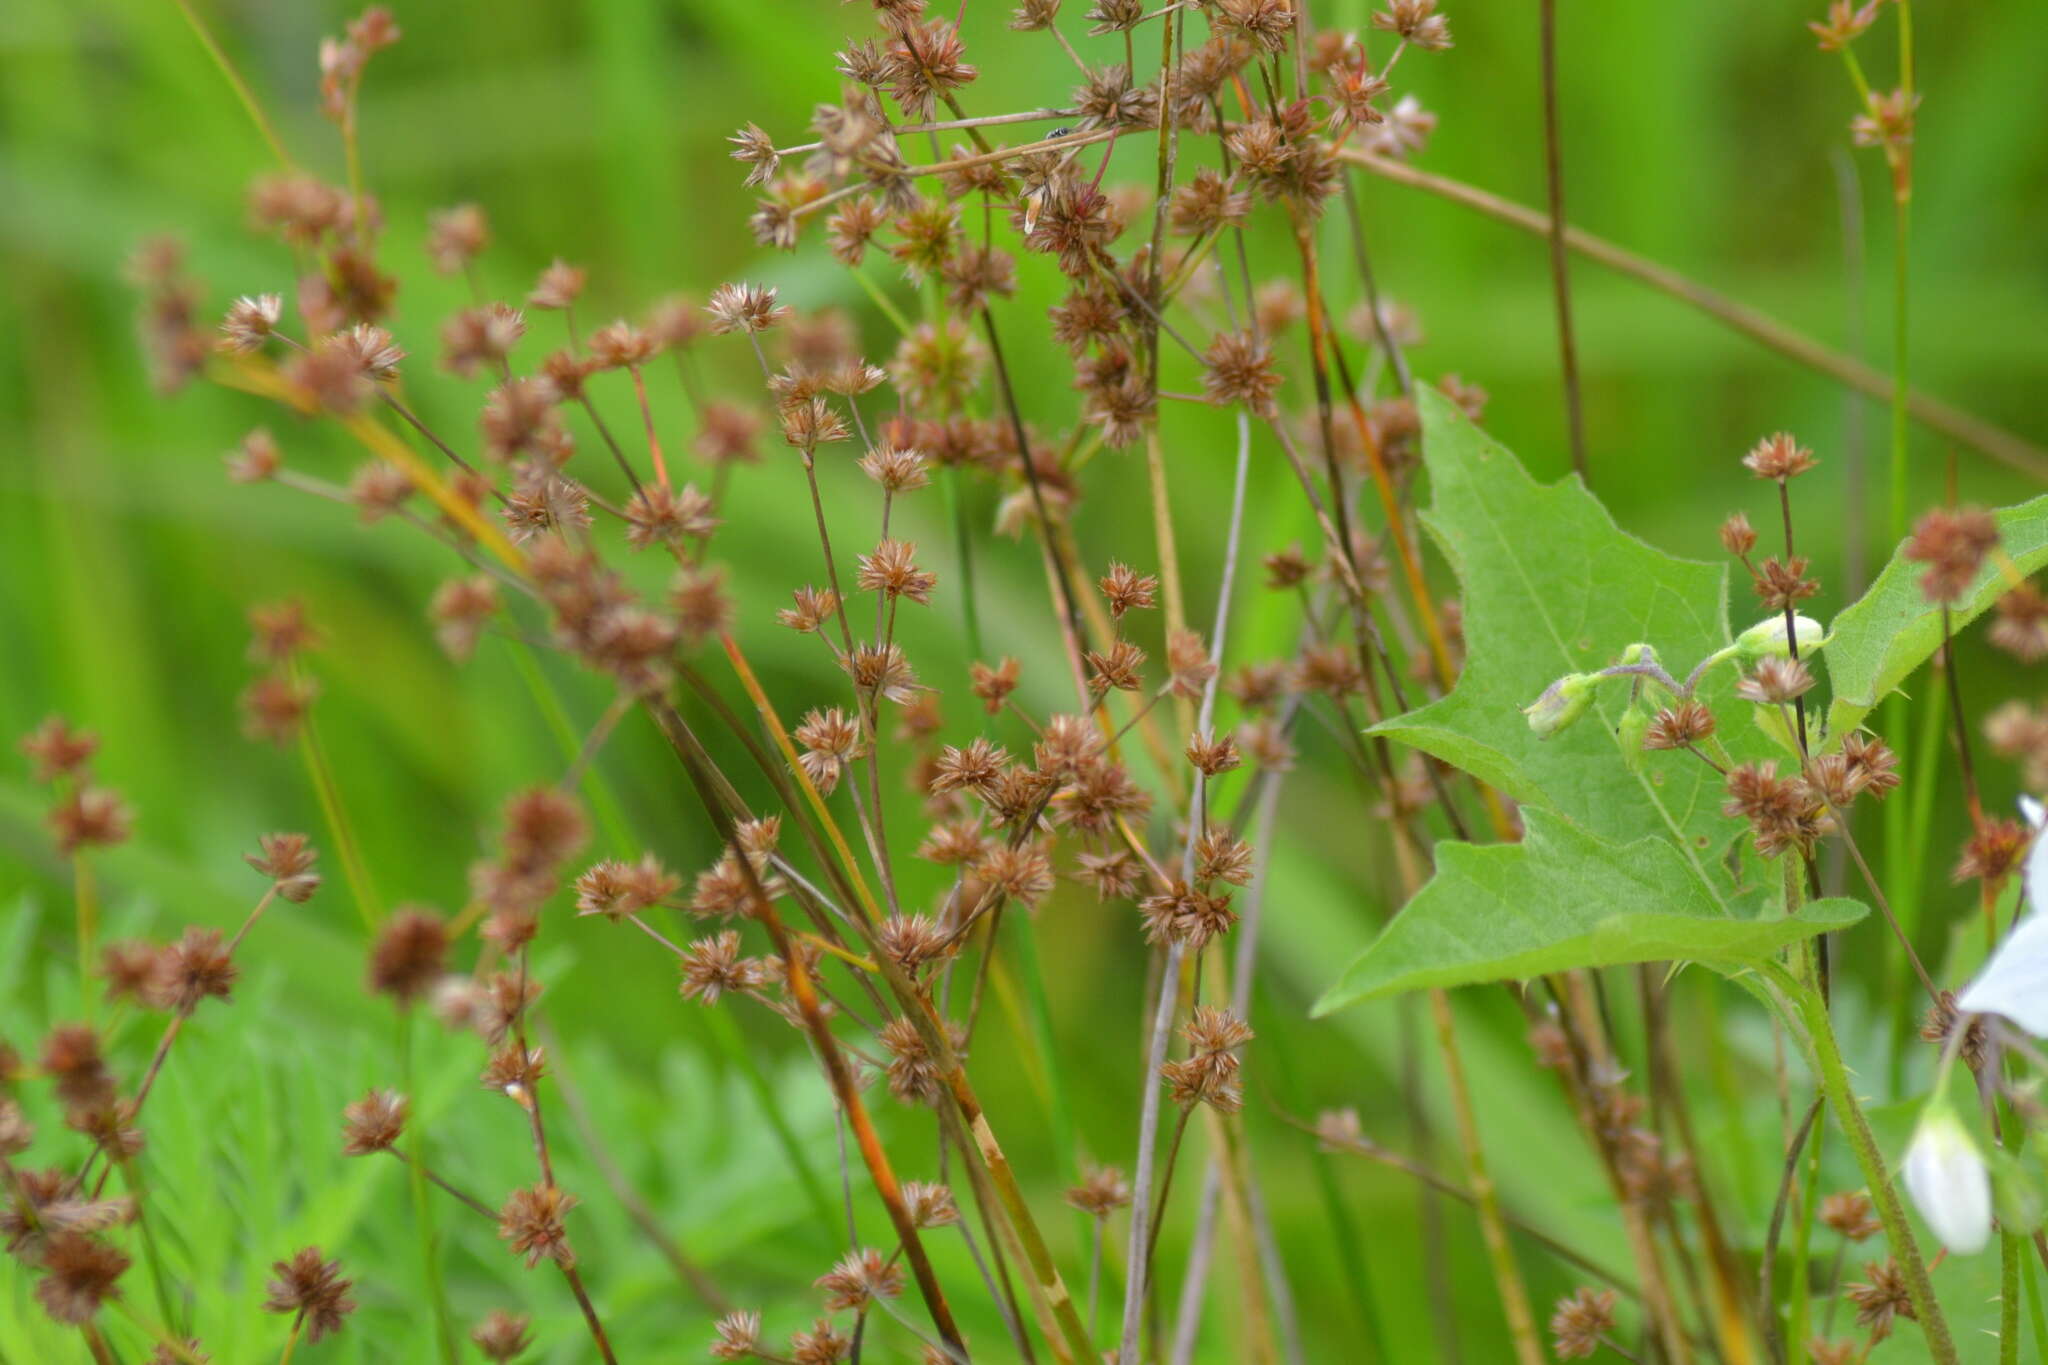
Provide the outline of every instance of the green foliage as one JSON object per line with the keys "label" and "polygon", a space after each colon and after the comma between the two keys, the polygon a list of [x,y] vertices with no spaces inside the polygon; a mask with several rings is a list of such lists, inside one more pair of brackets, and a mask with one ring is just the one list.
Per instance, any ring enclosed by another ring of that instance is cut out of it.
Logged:
{"label": "green foliage", "polygon": [[[1487,847],[1440,844],[1436,875],[1317,1005],[1320,1013],[1393,991],[1526,977],[1570,969],[1652,961],[1692,960],[1737,967],[1766,958],[1792,941],[1852,924],[1864,911],[1852,900],[1821,900],[1785,917],[1705,853],[1728,837],[1732,822],[1720,813],[1720,778],[1694,755],[1658,753],[1635,762],[1627,678],[1608,680],[1588,720],[1539,738],[1521,708],[1562,674],[1587,674],[1649,646],[1678,675],[1728,643],[1725,569],[1670,557],[1623,532],[1575,478],[1544,488],[1439,392],[1420,397],[1433,501],[1425,523],[1452,559],[1464,589],[1469,662],[1451,694],[1374,729],[1450,761],[1522,802],[1527,831],[1524,843]],[[1700,695],[1727,697],[1726,673],[1709,675]],[[1745,731],[1734,744],[1761,742]]]}
{"label": "green foliage", "polygon": [[1801,938],[1845,928],[1866,913],[1859,903],[1841,898],[1810,902],[1789,916],[1771,906],[1749,913],[1726,898],[1664,839],[1650,836],[1623,846],[1606,842],[1553,813],[1530,809],[1523,842],[1482,846],[1452,842],[1439,845],[1437,873],[1315,1007],[1318,1014],[1398,991],[1526,978],[1573,969],[1688,959],[1731,969],[1753,964]]}
{"label": "green foliage", "polygon": [[[1612,665],[1631,643],[1648,642],[1677,674],[1728,642],[1725,568],[1670,556],[1621,531],[1604,508],[1575,478],[1540,486],[1506,448],[1473,425],[1445,396],[1427,390],[1419,396],[1432,501],[1424,522],[1456,569],[1463,591],[1468,662],[1448,696],[1376,726],[1373,731],[1443,758],[1527,806],[1553,809],[1604,839],[1627,843],[1654,834],[1682,839],[1703,869],[1708,848],[1727,834],[1714,773],[1691,755],[1655,755],[1638,773],[1620,760],[1617,730],[1628,704],[1627,682],[1606,683],[1585,720],[1544,740],[1533,733],[1521,710],[1561,676]],[[1730,679],[1724,672],[1713,679],[1725,698]]]}
{"label": "green foliage", "polygon": [[[1943,636],[1941,608],[1928,603],[1919,583],[1925,567],[1903,558],[1903,546],[1889,561],[1862,598],[1836,615],[1824,650],[1834,698],[1827,714],[1831,740],[1850,732],[1892,691],[1940,648]],[[1996,512],[2001,550],[2023,576],[2048,563],[2048,494]],[[1950,609],[1951,624],[1957,632],[1991,607],[2012,584],[1995,556],[1985,562],[1964,597]]]}

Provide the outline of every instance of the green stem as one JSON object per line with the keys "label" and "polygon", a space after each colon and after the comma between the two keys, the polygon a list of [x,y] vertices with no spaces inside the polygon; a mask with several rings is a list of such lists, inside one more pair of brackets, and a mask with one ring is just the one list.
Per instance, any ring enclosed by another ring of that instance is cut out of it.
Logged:
{"label": "green stem", "polygon": [[2000,1238],[2001,1283],[1999,1336],[2001,1365],[2017,1365],[2019,1358],[2019,1301],[2021,1296],[2020,1269],[2024,1256],[2022,1239],[2013,1232],[2002,1232]]}
{"label": "green stem", "polygon": [[1793,1365],[1804,1365],[1811,1312],[1811,1278],[1809,1273],[1812,1233],[1819,1198],[1821,1155],[1825,1137],[1825,1125],[1818,1125],[1808,1146],[1806,1187],[1803,1193],[1799,1218],[1795,1229],[1791,1311],[1787,1342]]}
{"label": "green stem", "polygon": [[441,1355],[447,1365],[457,1365],[457,1344],[439,1256],[439,1239],[428,1186],[423,1116],[417,1084],[417,1070],[412,1023],[413,1010],[401,1006],[398,1016],[401,1081],[411,1112],[406,1139],[406,1158],[425,1283],[433,1312]]}
{"label": "green stem", "polygon": [[277,1365],[290,1365],[301,1337],[304,1321],[303,1313],[294,1317],[290,1334],[279,1357]]}
{"label": "green stem", "polygon": [[850,272],[878,309],[901,334],[907,335],[913,330],[913,326],[905,315],[887,295],[885,291],[861,268],[855,266]]}
{"label": "green stem", "polygon": [[1051,1135],[1057,1150],[1062,1178],[1078,1185],[1080,1177],[1077,1139],[1071,1105],[1066,1088],[1064,1070],[1057,1065],[1052,1016],[1037,946],[1033,916],[1028,913],[1005,915],[1004,920],[1014,925],[1013,940],[1027,1005],[1029,1021],[1047,1079]]}
{"label": "green stem", "polygon": [[135,1161],[131,1158],[121,1158],[119,1164],[123,1178],[133,1200],[134,1216],[149,1266],[154,1296],[165,1323],[174,1326],[176,1319],[165,1274],[161,1250],[147,1212],[147,1204]]}
{"label": "green stem", "polygon": [[1908,277],[1909,203],[1904,197],[1895,195],[1894,298],[1894,344],[1890,468],[1891,490],[1891,529],[1894,540],[1904,537],[1907,525],[1908,432],[1909,400],[1907,351],[1909,328],[1907,287]]}
{"label": "green stem", "polygon": [[2048,1313],[2045,1314],[2034,1260],[2022,1257],[2022,1264],[2026,1297],[2036,1348],[2036,1358],[2048,1362]]}
{"label": "green stem", "polygon": [[226,54],[187,0],[174,0],[181,13],[199,41],[235,93],[252,121],[281,166],[288,171],[297,169],[258,101]]}
{"label": "green stem", "polygon": [[[1918,708],[1921,725],[1907,769],[1909,790],[1904,800],[1896,794],[1885,810],[1887,846],[1900,851],[1902,870],[1894,903],[1902,935],[1911,942],[1919,931],[1939,762],[1947,700],[1938,691],[1922,700]],[[1894,1032],[1889,1068],[1892,1095],[1903,1094],[1905,1063],[1917,1011],[1906,1004],[1913,991],[1912,966],[1901,943],[1895,965],[1892,1017]],[[1895,694],[1887,703],[1886,728],[1896,735],[1908,733],[1914,707],[1903,694]],[[1932,682],[1936,690],[1948,686],[1945,672]]]}
{"label": "green stem", "polygon": [[353,898],[366,926],[374,929],[382,917],[381,904],[359,846],[309,708],[300,725],[300,749],[326,822],[334,839]]}
{"label": "green stem", "polygon": [[[515,644],[514,661],[536,705],[557,741],[566,760],[574,763],[581,750],[583,740],[573,725],[552,684],[541,667],[533,647],[522,640]],[[628,830],[621,805],[608,783],[594,763],[582,765],[580,789],[589,801],[617,856],[628,857],[634,853],[634,842]]]}
{"label": "green stem", "polygon": [[95,1011],[95,993],[93,987],[93,965],[98,927],[98,898],[91,868],[85,853],[81,850],[73,854],[77,946],[79,982],[82,1000],[82,1016],[88,1023],[92,1022]]}
{"label": "green stem", "polygon": [[945,503],[954,527],[957,556],[960,568],[962,606],[971,659],[986,662],[978,608],[972,530],[969,520],[964,470],[955,467],[944,480]]}
{"label": "green stem", "polygon": [[1863,1173],[1925,1339],[1931,1359],[1942,1365],[1961,1365],[1957,1349],[1934,1292],[1915,1237],[1892,1182],[1884,1158],[1851,1087],[1826,1004],[1813,984],[1797,980],[1778,964],[1765,964],[1764,972],[1776,982],[1800,1011],[1824,1092]]}

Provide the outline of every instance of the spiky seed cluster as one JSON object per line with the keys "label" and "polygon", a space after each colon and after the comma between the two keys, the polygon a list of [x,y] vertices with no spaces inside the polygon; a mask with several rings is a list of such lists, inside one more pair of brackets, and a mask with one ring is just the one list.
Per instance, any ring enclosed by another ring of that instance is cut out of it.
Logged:
{"label": "spiky seed cluster", "polygon": [[356,1303],[349,1293],[355,1281],[341,1275],[339,1261],[325,1259],[318,1247],[306,1247],[288,1259],[273,1263],[264,1311],[291,1316],[303,1324],[304,1340],[311,1345],[340,1330]]}
{"label": "spiky seed cluster", "polygon": [[830,1313],[863,1310],[875,1299],[891,1300],[900,1296],[903,1288],[902,1271],[893,1260],[872,1249],[863,1248],[848,1253],[829,1271],[814,1283],[825,1292],[825,1307]]}
{"label": "spiky seed cluster", "polygon": [[1817,463],[1810,450],[1799,445],[1790,434],[1781,432],[1763,439],[1743,457],[1742,463],[1756,478],[1783,482],[1816,468]]}
{"label": "spiky seed cluster", "polygon": [[1254,1036],[1248,1024],[1230,1011],[1212,1006],[1198,1006],[1180,1032],[1190,1048],[1186,1058],[1162,1064],[1161,1075],[1175,1104],[1185,1110],[1203,1103],[1226,1115],[1242,1108],[1241,1062],[1235,1051]]}
{"label": "spiky seed cluster", "polygon": [[1922,516],[1901,552],[1907,559],[1927,566],[1920,580],[1923,595],[1931,602],[1949,606],[1961,600],[1980,571],[1986,557],[1999,542],[1998,525],[1990,513],[1980,508],[1967,507],[1958,509],[1935,509]]}
{"label": "spiky seed cluster", "polygon": [[1802,661],[1780,656],[1767,656],[1758,660],[1752,672],[1738,682],[1736,692],[1739,697],[1755,703],[1773,705],[1788,704],[1803,695],[1815,685],[1814,676]]}
{"label": "spiky seed cluster", "polygon": [[1727,798],[1722,813],[1749,821],[1759,854],[1772,859],[1789,850],[1810,852],[1821,837],[1833,829],[1833,821],[1819,792],[1801,776],[1778,777],[1774,761],[1741,765],[1729,771],[1726,781]]}
{"label": "spiky seed cluster", "polygon": [[445,971],[449,942],[446,924],[440,916],[423,908],[405,907],[395,912],[376,940],[370,957],[368,980],[371,991],[392,996],[402,1007],[414,1004],[432,989]]}
{"label": "spiky seed cluster", "polygon": [[1686,699],[1660,709],[1652,719],[1643,739],[1644,748],[1655,750],[1673,750],[1687,748],[1713,734],[1715,721],[1711,710],[1696,700]]}
{"label": "spiky seed cluster", "polygon": [[1618,1296],[1613,1289],[1596,1290],[1581,1286],[1570,1296],[1557,1302],[1549,1324],[1555,1354],[1561,1361],[1593,1357],[1603,1346],[1603,1338],[1615,1329],[1614,1309]]}
{"label": "spiky seed cluster", "polygon": [[471,1330],[470,1338],[485,1359],[495,1362],[510,1362],[526,1352],[533,1343],[529,1328],[530,1320],[526,1314],[494,1309]]}
{"label": "spiky seed cluster", "polygon": [[393,1090],[372,1090],[344,1109],[343,1151],[346,1156],[358,1156],[392,1149],[404,1131],[409,1111],[409,1102],[405,1096]]}
{"label": "spiky seed cluster", "polygon": [[566,1215],[580,1201],[552,1185],[538,1184],[531,1187],[514,1190],[508,1197],[499,1214],[499,1234],[513,1254],[524,1259],[527,1268],[532,1269],[544,1260],[551,1260],[564,1268],[572,1268],[576,1263],[564,1222]]}

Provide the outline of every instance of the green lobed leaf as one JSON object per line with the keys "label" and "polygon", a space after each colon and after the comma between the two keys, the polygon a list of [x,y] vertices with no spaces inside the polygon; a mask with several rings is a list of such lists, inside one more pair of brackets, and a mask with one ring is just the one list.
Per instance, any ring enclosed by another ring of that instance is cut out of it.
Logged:
{"label": "green lobed leaf", "polygon": [[[1625,842],[1657,833],[1678,842],[1703,876],[1735,824],[1720,814],[1721,784],[1713,772],[1690,753],[1652,753],[1634,770],[1624,761],[1615,733],[1629,702],[1627,682],[1604,683],[1592,713],[1548,740],[1534,736],[1520,710],[1561,675],[1613,664],[1631,642],[1649,642],[1667,669],[1682,677],[1701,658],[1728,643],[1725,567],[1672,557],[1624,532],[1575,476],[1547,486],[1537,483],[1510,452],[1474,426],[1451,401],[1432,389],[1418,393],[1432,501],[1423,521],[1456,570],[1462,588],[1468,660],[1454,690],[1441,699],[1377,725],[1372,731],[1435,754],[1529,806],[1555,809],[1602,838]],[[1710,676],[1700,695],[1725,721],[1743,708],[1729,702],[1734,670],[1725,667]],[[1768,742],[1749,726],[1724,725],[1722,738],[1741,758],[1768,751]]]}
{"label": "green lobed leaf", "polygon": [[1459,843],[1439,845],[1437,872],[1313,1008],[1318,1016],[1367,999],[1409,990],[1518,979],[1575,969],[1660,961],[1695,961],[1730,969],[1751,965],[1804,938],[1845,928],[1867,913],[1855,900],[1829,899],[1809,903],[1790,916],[1770,907],[1750,915],[1721,894],[1668,840],[1653,835],[1625,844],[1611,843],[1538,806],[1527,810],[1523,842],[1481,846]]}
{"label": "green lobed leaf", "polygon": [[[1919,584],[1925,567],[1904,559],[1901,546],[1861,598],[1835,616],[1824,651],[1833,692],[1828,718],[1830,736],[1844,736],[1941,646],[1941,609],[1927,601]],[[2023,575],[2048,564],[2048,493],[2027,502],[1996,511],[2001,549]],[[2009,587],[2003,566],[1994,559],[1985,563],[1963,599],[1951,608],[1951,623],[1957,631],[1988,609]]]}

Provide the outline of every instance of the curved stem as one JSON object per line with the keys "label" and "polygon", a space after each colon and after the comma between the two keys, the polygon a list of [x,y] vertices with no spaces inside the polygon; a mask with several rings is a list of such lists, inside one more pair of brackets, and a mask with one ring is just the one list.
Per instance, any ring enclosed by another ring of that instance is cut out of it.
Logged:
{"label": "curved stem", "polygon": [[1913,1232],[1888,1171],[1887,1164],[1850,1085],[1847,1068],[1840,1053],[1825,1001],[1813,985],[1797,980],[1781,966],[1766,963],[1765,970],[1799,1009],[1826,1098],[1861,1168],[1933,1360],[1942,1365],[1960,1365],[1960,1357],[1933,1288]]}

